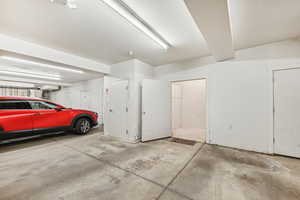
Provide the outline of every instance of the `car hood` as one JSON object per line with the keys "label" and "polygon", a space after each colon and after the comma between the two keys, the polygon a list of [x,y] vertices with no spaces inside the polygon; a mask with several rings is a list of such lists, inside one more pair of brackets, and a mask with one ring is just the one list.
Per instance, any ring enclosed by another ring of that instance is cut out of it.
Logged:
{"label": "car hood", "polygon": [[96,113],[96,112],[89,110],[79,109],[67,108],[73,111],[84,112]]}

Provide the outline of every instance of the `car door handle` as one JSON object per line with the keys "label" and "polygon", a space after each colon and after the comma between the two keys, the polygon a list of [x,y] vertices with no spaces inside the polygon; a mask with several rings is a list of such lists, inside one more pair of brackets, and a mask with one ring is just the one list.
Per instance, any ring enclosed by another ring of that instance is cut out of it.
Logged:
{"label": "car door handle", "polygon": [[35,113],[34,116],[42,115],[40,113]]}

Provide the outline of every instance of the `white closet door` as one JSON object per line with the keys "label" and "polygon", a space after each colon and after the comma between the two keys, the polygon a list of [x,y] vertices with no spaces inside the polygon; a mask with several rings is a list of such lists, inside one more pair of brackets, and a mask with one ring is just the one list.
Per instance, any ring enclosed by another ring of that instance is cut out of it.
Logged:
{"label": "white closet door", "polygon": [[124,138],[127,138],[127,122],[128,114],[127,116],[128,95],[128,80],[122,80],[120,81],[116,81],[112,83],[110,89],[109,87],[109,91],[108,118],[108,133],[112,136]]}
{"label": "white closet door", "polygon": [[278,154],[296,157],[300,157],[300,69],[293,69],[289,70],[276,71],[274,74],[274,106],[275,110],[274,115],[274,151]]}
{"label": "white closet door", "polygon": [[161,138],[170,137],[171,135],[171,91],[170,82],[162,81],[145,79],[143,80],[142,99],[142,141],[147,141]]}

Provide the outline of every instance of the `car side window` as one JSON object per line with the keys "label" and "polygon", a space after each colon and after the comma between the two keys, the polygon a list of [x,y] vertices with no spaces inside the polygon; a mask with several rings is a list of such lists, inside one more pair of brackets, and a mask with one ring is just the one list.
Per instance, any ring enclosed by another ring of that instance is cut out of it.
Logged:
{"label": "car side window", "polygon": [[41,101],[29,101],[29,103],[32,109],[35,110],[46,110],[55,109],[56,107],[56,105],[54,104],[49,103]]}
{"label": "car side window", "polygon": [[3,100],[5,101],[0,101],[0,110],[14,110],[12,109],[16,110],[17,109],[23,110],[27,109],[25,110],[31,109],[31,107],[28,102],[24,101],[16,100]]}

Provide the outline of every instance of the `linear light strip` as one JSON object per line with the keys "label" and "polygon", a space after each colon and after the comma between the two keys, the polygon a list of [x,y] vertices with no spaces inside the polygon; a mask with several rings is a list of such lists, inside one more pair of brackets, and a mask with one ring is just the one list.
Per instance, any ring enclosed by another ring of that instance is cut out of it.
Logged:
{"label": "linear light strip", "polygon": [[[62,76],[58,74],[57,74],[41,73],[33,71],[24,70],[18,69],[11,69],[13,70],[9,69],[9,70],[4,69],[0,69],[0,70],[5,71],[15,72],[19,73],[23,73],[35,75],[44,76],[57,78],[61,78]],[[5,68],[7,68],[6,66]]]}
{"label": "linear light strip", "polygon": [[57,77],[48,77],[45,75],[46,76],[32,74],[21,72],[23,73],[19,72],[15,72],[11,71],[0,70],[0,74],[3,74],[14,75],[26,77],[39,78],[53,80],[61,80],[61,78]]}
{"label": "linear light strip", "polygon": [[143,32],[149,37],[157,43],[166,50],[172,46],[161,36],[146,22],[133,10],[125,3],[121,0],[100,0],[110,7],[137,28]]}
{"label": "linear light strip", "polygon": [[17,58],[8,56],[1,56],[1,58],[7,60],[21,63],[26,64],[38,66],[43,67],[50,68],[58,70],[69,71],[67,72],[82,73],[80,74],[84,73],[84,72],[80,70],[76,70],[62,67],[52,65],[41,63],[36,62],[22,59]]}
{"label": "linear light strip", "polygon": [[19,82],[13,81],[0,81],[0,87],[14,87],[29,88],[34,88],[34,84],[28,83]]}

